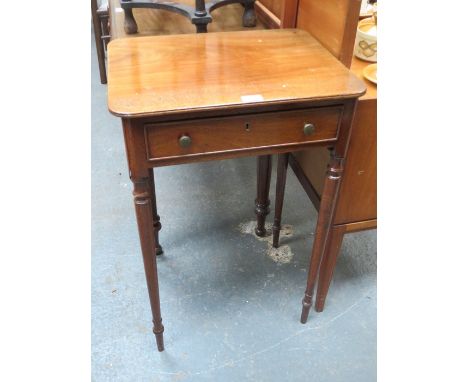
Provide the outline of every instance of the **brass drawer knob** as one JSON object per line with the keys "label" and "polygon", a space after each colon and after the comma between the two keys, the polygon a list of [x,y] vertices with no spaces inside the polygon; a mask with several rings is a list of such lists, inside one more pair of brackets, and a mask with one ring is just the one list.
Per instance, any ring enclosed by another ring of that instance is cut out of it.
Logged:
{"label": "brass drawer knob", "polygon": [[310,135],[314,133],[316,128],[315,127],[314,125],[310,123],[306,123],[303,130],[305,135]]}
{"label": "brass drawer knob", "polygon": [[192,142],[192,141],[191,137],[187,135],[184,135],[179,138],[179,144],[182,148],[186,148],[190,146]]}

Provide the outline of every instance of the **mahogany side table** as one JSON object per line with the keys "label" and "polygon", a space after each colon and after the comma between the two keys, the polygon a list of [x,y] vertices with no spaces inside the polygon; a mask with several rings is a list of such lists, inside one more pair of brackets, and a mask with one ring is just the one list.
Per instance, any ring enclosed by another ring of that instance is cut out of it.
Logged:
{"label": "mahogany side table", "polygon": [[312,252],[301,319],[307,317],[311,304],[311,287],[314,283],[329,231],[348,145],[357,98],[365,92],[365,85],[314,39],[304,31],[292,29],[163,36],[113,40],[108,46],[108,105],[111,112],[122,120],[130,177],[134,186],[133,194],[140,240],[158,350],[164,350],[156,254],[160,247],[158,233],[161,227],[157,210],[153,173],[154,167],[229,158],[287,153],[317,145],[333,146],[333,153],[325,180]]}

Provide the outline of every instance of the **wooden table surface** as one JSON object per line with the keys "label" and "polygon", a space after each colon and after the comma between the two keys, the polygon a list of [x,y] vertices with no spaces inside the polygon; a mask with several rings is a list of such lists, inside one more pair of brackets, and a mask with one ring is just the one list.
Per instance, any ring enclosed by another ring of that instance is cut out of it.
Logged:
{"label": "wooden table surface", "polygon": [[234,107],[251,103],[274,104],[291,101],[326,100],[352,98],[365,93],[365,85],[338,61],[310,35],[303,31],[281,29],[215,33],[144,37],[136,39],[120,39],[112,41],[108,47],[108,104],[111,112],[121,117],[132,117],[184,112],[189,110]]}

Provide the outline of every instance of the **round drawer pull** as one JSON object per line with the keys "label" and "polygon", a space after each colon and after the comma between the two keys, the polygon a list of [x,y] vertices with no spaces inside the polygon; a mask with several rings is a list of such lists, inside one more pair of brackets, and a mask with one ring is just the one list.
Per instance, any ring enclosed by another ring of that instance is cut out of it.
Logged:
{"label": "round drawer pull", "polygon": [[314,133],[316,129],[314,125],[310,123],[306,123],[304,126],[303,130],[305,135],[310,135]]}
{"label": "round drawer pull", "polygon": [[182,148],[186,148],[190,146],[192,142],[192,141],[191,137],[187,135],[184,135],[179,138],[179,144]]}

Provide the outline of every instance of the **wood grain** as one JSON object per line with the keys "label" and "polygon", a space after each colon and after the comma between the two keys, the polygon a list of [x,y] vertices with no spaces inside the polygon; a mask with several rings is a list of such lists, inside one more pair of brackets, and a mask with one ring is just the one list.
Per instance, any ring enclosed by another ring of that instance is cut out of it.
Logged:
{"label": "wood grain", "polygon": [[[203,119],[187,122],[182,122],[151,124],[146,126],[147,151],[149,160],[205,153],[214,153],[222,151],[247,149],[265,146],[304,144],[308,142],[329,141],[336,140],[338,128],[342,113],[342,107],[338,106],[288,112],[268,113],[256,115],[244,115],[232,117]],[[180,147],[179,140],[182,135],[190,137],[192,141],[189,147]],[[304,134],[304,127],[305,123],[313,123],[316,131],[310,135]],[[217,133],[222,131],[222,135]]]}
{"label": "wood grain", "polygon": [[195,109],[218,109],[227,107],[292,102],[356,98],[365,92],[365,86],[310,35],[300,30],[263,30],[234,32],[148,37],[113,40],[108,47],[108,107],[113,114],[124,117],[159,115],[169,113],[180,114]]}
{"label": "wood grain", "polygon": [[361,0],[300,0],[298,8],[297,22],[296,27],[309,32],[319,41],[336,57],[348,67],[351,62],[359,14]]}

